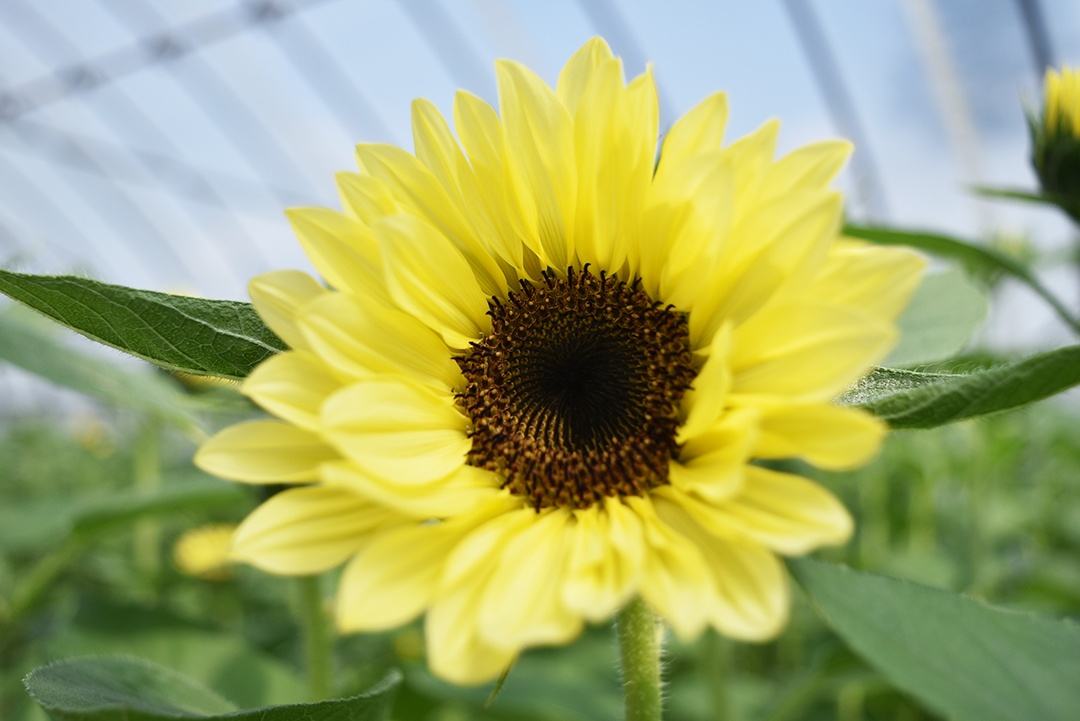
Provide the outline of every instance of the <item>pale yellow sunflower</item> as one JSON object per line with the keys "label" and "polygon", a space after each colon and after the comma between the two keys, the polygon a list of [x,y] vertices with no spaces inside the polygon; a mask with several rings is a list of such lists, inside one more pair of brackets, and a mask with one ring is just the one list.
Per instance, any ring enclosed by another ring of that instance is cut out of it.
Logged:
{"label": "pale yellow sunflower", "polygon": [[842,197],[828,186],[851,150],[846,142],[815,143],[774,161],[775,121],[722,148],[727,101],[718,93],[691,110],[666,133],[657,166],[658,103],[650,71],[624,84],[621,62],[596,38],[569,59],[554,91],[519,63],[497,62],[500,113],[467,92],[458,92],[453,109],[457,140],[431,102],[413,103],[414,154],[386,145],[359,145],[359,172],[338,175],[344,212],[315,208],[289,211],[296,234],[330,289],[301,272],[280,271],[255,278],[249,289],[257,311],[291,349],[260,364],[241,390],[280,420],[249,421],[225,430],[201,447],[196,462],[209,473],[244,482],[300,484],[271,498],[245,520],[235,536],[234,555],[275,574],[314,574],[347,563],[337,592],[337,624],[347,632],[393,628],[424,614],[429,664],[438,675],[458,683],[479,683],[496,677],[525,646],[564,644],[638,595],[683,638],[710,626],[736,639],[764,640],[780,632],[789,611],[789,584],[778,554],[799,554],[849,538],[853,520],[831,493],[803,478],[753,464],[752,460],[798,457],[827,470],[856,467],[874,455],[886,430],[879,420],[831,401],[888,351],[897,335],[892,322],[913,290],[924,262],[908,252],[838,240]]}

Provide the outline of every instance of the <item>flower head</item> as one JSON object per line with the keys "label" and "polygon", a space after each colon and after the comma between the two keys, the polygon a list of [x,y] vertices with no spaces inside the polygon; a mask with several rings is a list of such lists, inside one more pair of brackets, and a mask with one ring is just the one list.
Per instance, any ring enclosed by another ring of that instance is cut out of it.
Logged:
{"label": "flower head", "polygon": [[788,579],[776,554],[798,554],[849,538],[852,520],[836,498],[809,480],[756,465],[753,460],[798,457],[822,468],[852,468],[873,456],[886,429],[876,418],[831,400],[886,353],[896,337],[892,321],[907,301],[924,263],[910,253],[838,239],[842,197],[828,187],[851,149],[843,141],[812,144],[774,162],[775,121],[722,148],[727,102],[719,93],[705,100],[669,129],[657,165],[658,105],[650,71],[624,84],[621,63],[598,38],[572,56],[553,91],[519,63],[498,62],[500,112],[462,91],[453,105],[457,140],[430,102],[413,104],[415,155],[387,145],[358,146],[359,172],[338,175],[344,213],[315,208],[289,212],[296,233],[330,290],[299,271],[270,272],[250,285],[255,308],[292,349],[267,360],[245,382],[241,390],[280,420],[252,421],[225,430],[202,447],[196,461],[209,472],[246,482],[299,484],[264,503],[238,528],[233,554],[273,573],[310,575],[347,562],[338,591],[338,623],[346,631],[392,628],[423,614],[430,664],[444,678],[472,684],[496,677],[523,647],[564,643],[638,594],[683,637],[710,626],[738,639],[766,640],[783,628],[789,605]]}
{"label": "flower head", "polygon": [[1065,65],[1060,73],[1051,68],[1046,69],[1044,85],[1044,103],[1042,117],[1037,117],[1033,112],[1028,115],[1033,144],[1032,161],[1044,191],[1057,199],[1064,209],[1076,217],[1080,214],[1080,134],[1080,72]]}

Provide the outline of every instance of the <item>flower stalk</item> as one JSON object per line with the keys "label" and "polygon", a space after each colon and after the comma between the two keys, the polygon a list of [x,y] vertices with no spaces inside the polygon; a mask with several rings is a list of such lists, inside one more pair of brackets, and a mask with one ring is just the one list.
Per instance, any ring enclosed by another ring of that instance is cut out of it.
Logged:
{"label": "flower stalk", "polygon": [[662,714],[661,685],[661,659],[662,637],[656,615],[641,598],[635,598],[617,614],[617,625],[624,695],[625,721],[660,721]]}
{"label": "flower stalk", "polygon": [[[161,422],[153,417],[144,420],[134,446],[134,463],[133,471],[135,488],[140,492],[150,494],[159,489],[162,481],[162,461],[161,457],[162,433]],[[156,581],[161,569],[161,524],[158,518],[148,517],[137,520],[133,527],[134,560],[135,566],[145,576]]]}
{"label": "flower stalk", "polygon": [[332,694],[332,637],[323,606],[323,597],[321,577],[316,575],[297,579],[300,611],[304,637],[307,672],[309,702],[315,702],[330,699]]}

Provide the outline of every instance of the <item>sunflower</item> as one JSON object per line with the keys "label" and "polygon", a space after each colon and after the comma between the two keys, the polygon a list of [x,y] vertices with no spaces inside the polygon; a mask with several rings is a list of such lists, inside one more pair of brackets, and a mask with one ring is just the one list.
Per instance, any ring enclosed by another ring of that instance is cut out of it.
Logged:
{"label": "sunflower", "polygon": [[1080,72],[1068,66],[1063,66],[1060,73],[1052,68],[1047,68],[1044,79],[1044,126],[1054,132],[1080,137]]}
{"label": "sunflower", "polygon": [[924,262],[912,254],[839,239],[842,197],[828,186],[851,150],[844,141],[810,144],[774,162],[775,121],[722,148],[727,100],[714,94],[677,121],[666,135],[657,164],[658,104],[651,70],[625,84],[621,64],[601,39],[590,40],[567,62],[554,91],[517,62],[498,61],[499,112],[467,92],[458,92],[453,111],[457,140],[432,103],[417,99],[412,108],[415,154],[383,144],[357,148],[360,171],[337,176],[344,212],[315,208],[288,211],[295,232],[329,289],[300,271],[279,271],[253,279],[249,293],[260,316],[291,348],[256,367],[241,390],[279,420],[254,420],[225,429],[200,448],[196,463],[211,473],[241,482],[297,484],[256,508],[235,533],[233,556],[276,574],[316,574],[346,563],[337,592],[337,625],[346,632],[391,629],[424,614],[429,663],[438,676],[470,685],[496,677],[524,647],[563,644],[639,596],[682,638],[710,626],[736,639],[768,640],[784,627],[789,607],[788,577],[776,554],[798,554],[849,539],[853,520],[832,494],[806,479],[753,461],[797,457],[824,469],[846,469],[866,462],[878,449],[886,428],[869,414],[831,402],[888,351],[897,336],[893,322],[914,288]]}
{"label": "sunflower", "polygon": [[1080,222],[1080,71],[1064,65],[1060,72],[1047,68],[1044,82],[1044,106],[1041,118],[1033,111],[1027,112],[1033,144],[1032,161],[1043,190],[1076,219]]}

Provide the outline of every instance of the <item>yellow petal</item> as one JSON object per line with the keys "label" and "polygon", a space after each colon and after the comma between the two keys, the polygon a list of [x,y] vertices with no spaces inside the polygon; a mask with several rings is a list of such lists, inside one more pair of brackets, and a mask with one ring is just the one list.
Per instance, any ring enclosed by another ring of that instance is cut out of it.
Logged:
{"label": "yellow petal", "polygon": [[250,281],[248,290],[255,309],[264,322],[291,348],[302,350],[308,350],[307,343],[297,325],[298,312],[308,303],[329,291],[304,272],[284,270],[267,273],[256,277]]}
{"label": "yellow petal", "polygon": [[509,238],[503,238],[503,231],[499,219],[490,207],[477,175],[467,160],[461,148],[454,139],[446,122],[433,103],[420,99],[413,102],[413,131],[417,158],[427,166],[439,181],[448,195],[460,206],[471,227],[468,236],[463,238],[460,246],[467,256],[475,256],[478,260],[472,265],[483,288],[492,295],[505,296],[507,288],[506,279],[496,259],[500,255],[507,258],[506,244]]}
{"label": "yellow petal", "polygon": [[478,610],[480,636],[490,644],[517,647],[542,644],[564,644],[579,634],[583,626],[581,616],[567,609],[562,602],[562,587],[571,537],[567,527],[572,517],[566,509],[558,509],[537,515],[530,508],[517,513],[533,514],[533,523],[509,538],[499,552],[498,564],[484,588],[482,601]]}
{"label": "yellow petal", "polygon": [[881,247],[846,240],[836,244],[827,257],[824,265],[802,297],[809,302],[820,302],[857,308],[874,317],[893,320],[905,309],[920,280],[927,264],[925,259],[907,249]]}
{"label": "yellow petal", "polygon": [[335,175],[341,201],[347,215],[369,226],[384,217],[401,212],[401,207],[388,186],[373,176],[358,173],[340,172]]}
{"label": "yellow petal", "polygon": [[560,73],[556,88],[556,96],[566,107],[572,116],[576,113],[578,104],[595,70],[606,62],[614,59],[610,48],[602,38],[594,37],[587,41],[567,62]]}
{"label": "yellow petal", "polygon": [[392,482],[365,472],[348,462],[323,464],[320,475],[324,481],[348,488],[363,496],[406,515],[418,518],[447,518],[469,513],[500,495],[501,477],[493,473],[467,465],[462,466],[444,478],[420,486],[407,482]]}
{"label": "yellow petal", "polygon": [[831,400],[887,353],[896,339],[896,331],[888,324],[851,310],[808,304],[777,304],[756,314],[735,330],[731,360],[733,373],[732,394],[766,394],[804,397],[808,400]]}
{"label": "yellow petal", "polygon": [[626,502],[640,515],[644,527],[646,546],[639,591],[641,596],[672,628],[683,639],[691,639],[703,629],[708,618],[710,601],[714,595],[712,590],[707,566],[699,548],[684,536],[675,531],[657,515],[650,500],[639,497],[628,497]]}
{"label": "yellow petal", "polygon": [[500,552],[509,541],[535,521],[536,513],[531,508],[499,514],[472,531],[454,547],[444,565],[443,575],[434,602],[428,611],[425,627],[429,664],[436,675],[459,684],[477,684],[493,679],[507,668],[520,651],[519,647],[501,643],[493,644],[480,634],[479,627],[481,620],[478,613],[489,580],[497,564]]}
{"label": "yellow petal", "polygon": [[467,349],[470,343],[478,340],[490,330],[490,319],[487,315],[488,301],[464,256],[437,229],[414,216],[401,215],[381,220],[375,227],[385,259],[387,286],[395,302],[440,335],[451,348]]}
{"label": "yellow petal", "polygon": [[462,466],[472,443],[466,435],[468,421],[456,408],[452,394],[437,394],[414,382],[384,377],[359,382],[338,392],[324,404],[322,417],[327,438],[361,469],[377,477],[400,484],[425,484],[445,477]]}
{"label": "yellow petal", "polygon": [[735,177],[730,165],[717,153],[697,155],[673,166],[663,176],[656,179],[649,191],[637,245],[639,249],[640,271],[645,291],[686,311],[696,304],[712,269],[729,237],[735,202]]}
{"label": "yellow petal", "polygon": [[834,140],[814,143],[799,148],[780,159],[768,169],[763,182],[763,200],[793,192],[818,190],[826,188],[839,172],[854,148],[850,142]]}
{"label": "yellow petal", "polygon": [[450,590],[460,585],[473,583],[482,578],[486,579],[494,569],[498,559],[500,550],[507,542],[534,522],[536,518],[536,512],[522,503],[515,509],[511,509],[493,518],[471,532],[455,547],[446,564],[441,582],[443,590]]}
{"label": "yellow petal", "polygon": [[644,552],[643,526],[637,515],[616,498],[606,498],[603,506],[597,505],[574,512],[575,522],[571,527],[572,535],[568,559],[567,576],[562,588],[562,600],[566,607],[592,622],[600,622],[606,619],[629,600],[638,584]]}
{"label": "yellow petal", "polygon": [[804,404],[770,403],[757,406],[762,411],[758,437],[754,445],[753,456],[760,458],[782,458],[799,457],[816,466],[830,470],[846,470],[863,465],[876,454],[887,431],[886,424],[865,411],[840,407],[826,403]]}
{"label": "yellow petal", "polygon": [[391,529],[375,536],[345,568],[340,581],[337,597],[337,625],[342,632],[387,630],[411,621],[428,606],[434,594],[445,558],[464,529],[447,528],[445,523],[415,523]]}
{"label": "yellow petal", "polygon": [[756,437],[757,411],[752,409],[741,409],[726,414],[720,421],[687,441],[681,449],[678,460],[672,459],[669,463],[669,479],[673,487],[692,492],[714,501],[720,501],[736,493],[742,485],[744,466],[748,460]]}
{"label": "yellow petal", "polygon": [[686,413],[686,420],[679,428],[676,440],[681,444],[700,434],[715,424],[721,416],[727,402],[727,395],[731,382],[731,374],[728,364],[728,355],[731,342],[732,329],[729,323],[716,332],[712,340],[708,357],[681,401],[681,407]]}
{"label": "yellow petal", "polygon": [[320,426],[320,408],[325,399],[342,387],[341,383],[318,357],[305,352],[295,351],[278,354],[260,363],[244,381],[240,391],[265,409],[276,416],[307,430],[317,430]]}
{"label": "yellow petal", "polygon": [[592,264],[598,269],[618,270],[627,258],[633,239],[640,233],[641,215],[652,179],[655,160],[658,108],[651,71],[646,73],[624,88],[621,61],[607,60],[593,69],[577,105],[574,117],[574,135],[578,182],[577,211],[574,238],[579,262]]}
{"label": "yellow petal", "polygon": [[633,170],[629,165],[631,148],[621,135],[618,120],[622,113],[624,91],[621,64],[618,60],[608,60],[594,69],[581,97],[574,118],[574,133],[578,183],[576,226],[574,232],[576,250],[582,263],[591,263],[599,269],[618,269],[622,264],[626,252],[616,253],[620,218],[627,201],[622,190]]}
{"label": "yellow petal", "polygon": [[799,476],[774,471],[750,465],[746,470],[746,481],[740,494],[723,503],[711,504],[677,492],[665,494],[667,499],[675,499],[699,523],[713,535],[733,541],[750,539],[778,553],[797,556],[824,545],[841,545],[849,539],[853,530],[853,521],[844,506],[828,491],[819,485]]}
{"label": "yellow petal", "polygon": [[839,193],[816,193],[785,196],[761,207],[759,211],[733,231],[741,242],[731,244],[728,252],[704,285],[704,291],[695,303],[690,322],[691,346],[696,347],[726,320],[740,323],[771,301],[803,302],[803,290],[825,261],[829,249],[836,237],[842,218],[842,201]]}
{"label": "yellow petal", "polygon": [[[502,295],[506,288],[505,278],[490,252],[479,238],[466,217],[455,184],[453,198],[428,167],[417,158],[401,149],[390,145],[362,144],[357,147],[357,158],[362,168],[386,184],[402,206],[433,227],[450,240],[467,261],[477,281],[486,295]],[[418,152],[427,150],[427,155],[435,154],[439,141],[432,136],[440,129],[446,136],[441,140],[453,145],[456,152],[460,154],[437,110],[427,101],[417,101],[414,105],[414,130],[417,136]]]}
{"label": "yellow petal", "polygon": [[282,422],[261,420],[240,423],[222,430],[201,446],[194,457],[195,465],[208,473],[231,480],[256,483],[289,483],[317,481],[320,464],[341,458],[319,435]]}
{"label": "yellow petal", "polygon": [[660,116],[659,101],[651,64],[648,64],[646,71],[631,81],[625,90],[622,117],[617,120],[629,151],[625,154],[628,170],[622,195],[624,204],[619,208],[620,228],[615,242],[624,246],[630,273],[636,273],[640,263],[642,214],[654,179]]}
{"label": "yellow petal", "polygon": [[736,191],[741,200],[741,205],[746,213],[750,211],[758,197],[768,170],[772,164],[779,128],[779,122],[771,119],[753,132],[737,140],[722,151],[723,155],[736,171]]}
{"label": "yellow petal", "polygon": [[446,592],[438,593],[435,601],[429,609],[425,620],[425,638],[429,665],[433,673],[443,679],[459,685],[477,685],[493,680],[510,667],[521,650],[511,646],[491,644],[478,634],[477,608],[483,587],[481,579]]}
{"label": "yellow petal", "polygon": [[513,268],[523,268],[523,253],[526,239],[536,237],[536,213],[530,215],[523,213],[513,175],[508,169],[504,151],[503,131],[495,110],[481,99],[460,89],[455,97],[454,118],[455,127],[477,178],[477,183],[488,211],[498,224],[499,236],[488,241]]}
{"label": "yellow petal", "polygon": [[379,374],[396,374],[403,375],[436,389],[445,391],[458,386],[462,380],[460,370],[452,358],[448,347],[436,333],[408,313],[370,302],[364,302],[345,294],[328,294],[307,307],[299,324],[311,348],[337,372],[350,379],[363,379]]}
{"label": "yellow petal", "polygon": [[537,238],[526,239],[544,264],[564,273],[574,256],[573,230],[577,194],[572,121],[568,111],[547,85],[528,69],[515,62],[500,60],[496,62],[502,122],[507,156],[514,181],[520,188],[519,199],[528,214],[536,218]]}
{"label": "yellow petal", "polygon": [[379,249],[368,227],[343,214],[324,208],[294,208],[286,211],[286,215],[311,262],[327,282],[334,288],[385,303],[389,302],[380,267]]}
{"label": "yellow petal", "polygon": [[657,171],[658,176],[666,172],[675,165],[688,158],[699,153],[718,150],[721,144],[728,114],[727,100],[723,93],[716,93],[705,99],[678,120],[665,135]]}
{"label": "yellow petal", "polygon": [[751,641],[764,641],[775,637],[786,624],[790,607],[790,590],[786,571],[774,554],[753,542],[741,541],[709,533],[681,503],[666,498],[656,501],[657,513],[676,530],[690,540],[702,555],[711,585],[711,597],[707,612],[707,623],[722,633],[736,639]]}
{"label": "yellow petal", "polygon": [[240,525],[233,539],[232,556],[268,572],[281,575],[309,575],[323,572],[342,564],[359,549],[374,529],[401,522],[397,515],[346,490],[320,485],[285,490],[275,495],[258,507]]}

